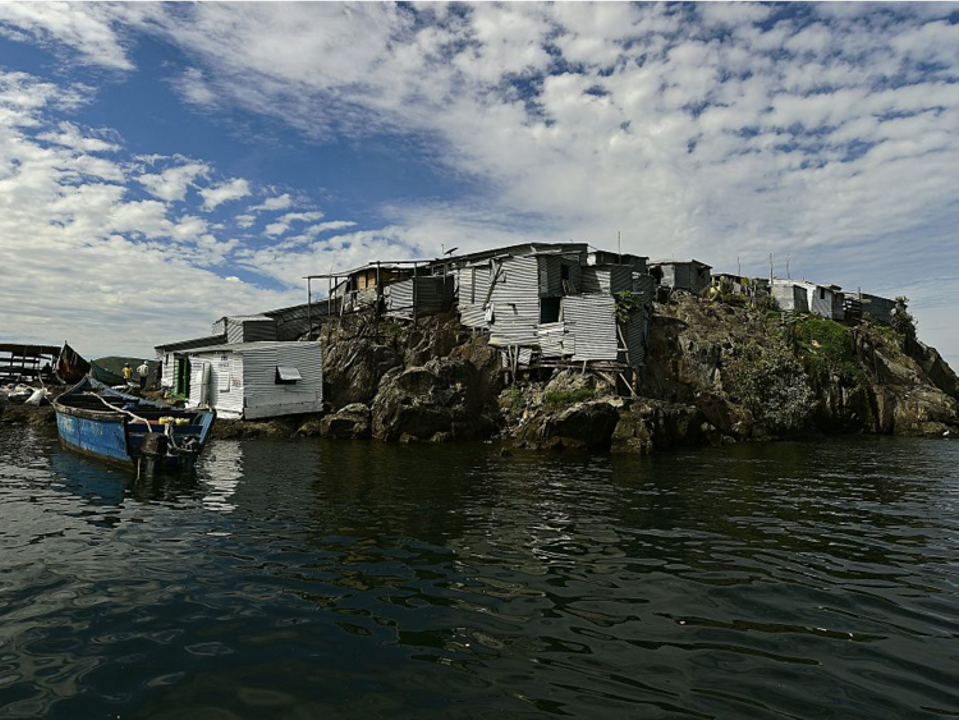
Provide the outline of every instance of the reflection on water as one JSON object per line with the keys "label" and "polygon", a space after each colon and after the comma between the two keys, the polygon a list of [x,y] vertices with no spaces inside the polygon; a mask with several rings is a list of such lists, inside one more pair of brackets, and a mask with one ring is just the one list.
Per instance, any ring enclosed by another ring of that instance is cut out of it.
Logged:
{"label": "reflection on water", "polygon": [[959,444],[921,440],[841,441],[818,444],[739,445],[710,451],[645,458],[519,455],[502,459],[489,446],[397,447],[358,442],[216,441],[192,478],[136,479],[64,452],[50,438],[26,429],[0,428],[0,717],[425,717],[936,717],[959,714],[955,684],[959,565]]}
{"label": "reflection on water", "polygon": [[225,513],[231,512],[237,507],[229,501],[236,491],[243,474],[243,443],[239,441],[222,440],[213,445],[203,459],[202,484],[207,492],[202,499],[203,506],[210,510]]}

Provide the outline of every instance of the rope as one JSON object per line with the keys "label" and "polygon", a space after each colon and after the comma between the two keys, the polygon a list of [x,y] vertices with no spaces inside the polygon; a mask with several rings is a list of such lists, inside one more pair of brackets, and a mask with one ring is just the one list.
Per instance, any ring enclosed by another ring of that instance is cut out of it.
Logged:
{"label": "rope", "polygon": [[101,395],[95,395],[95,397],[108,407],[116,411],[129,415],[137,421],[146,424],[149,432],[153,433],[154,431],[148,419],[139,416],[131,412],[115,406],[106,401]]}

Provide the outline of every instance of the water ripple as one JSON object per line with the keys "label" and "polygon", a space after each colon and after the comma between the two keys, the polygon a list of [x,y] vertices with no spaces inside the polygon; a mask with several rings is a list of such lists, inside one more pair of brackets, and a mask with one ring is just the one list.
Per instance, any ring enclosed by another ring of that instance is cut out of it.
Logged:
{"label": "water ripple", "polygon": [[504,459],[484,445],[426,448],[366,444],[216,441],[193,479],[136,479],[62,452],[50,437],[26,428],[0,428],[0,718],[153,717],[375,717],[804,718],[938,717],[959,714],[954,668],[959,667],[959,532],[959,443],[899,439],[747,445],[649,458],[522,455]]}

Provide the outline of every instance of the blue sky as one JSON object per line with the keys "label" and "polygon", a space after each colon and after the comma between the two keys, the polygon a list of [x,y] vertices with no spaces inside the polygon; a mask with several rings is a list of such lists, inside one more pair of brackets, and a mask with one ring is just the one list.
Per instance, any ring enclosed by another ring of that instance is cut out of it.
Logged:
{"label": "blue sky", "polygon": [[71,343],[87,354],[150,354],[155,343],[205,334],[215,317],[303,302],[302,276],[379,257],[435,257],[443,244],[467,250],[525,240],[578,240],[612,248],[620,231],[625,249],[652,256],[693,256],[722,269],[766,275],[771,253],[777,274],[797,276],[877,293],[910,296],[922,337],[959,364],[959,335],[952,318],[959,286],[959,114],[959,9],[955,4],[562,4],[0,3],[0,298],[2,339]]}

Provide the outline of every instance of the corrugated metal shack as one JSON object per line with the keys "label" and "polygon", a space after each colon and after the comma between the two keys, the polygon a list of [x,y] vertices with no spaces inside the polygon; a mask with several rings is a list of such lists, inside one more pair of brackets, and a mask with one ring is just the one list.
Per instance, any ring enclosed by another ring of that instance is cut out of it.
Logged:
{"label": "corrugated metal shack", "polygon": [[808,295],[805,287],[800,284],[790,280],[773,279],[771,289],[773,298],[776,300],[781,310],[788,312],[797,312],[804,313],[809,312]]}
{"label": "corrugated metal shack", "polygon": [[277,340],[276,324],[274,319],[265,315],[254,315],[250,316],[229,316],[221,318],[212,324],[212,335],[225,335],[227,343],[231,344],[248,342],[269,341]]}
{"label": "corrugated metal shack", "polygon": [[206,406],[215,409],[221,417],[235,419],[254,419],[296,414],[321,412],[323,403],[322,384],[322,350],[319,342],[258,342],[220,345],[189,351],[190,378],[188,407]]}
{"label": "corrugated metal shack", "polygon": [[[645,360],[646,308],[653,300],[654,279],[646,273],[646,257],[591,249],[587,244],[567,243],[530,243],[445,259],[433,263],[434,272],[448,273],[455,278],[456,305],[464,326],[490,331],[490,345],[500,348],[505,366],[515,370],[522,366],[540,367],[585,366],[614,371],[640,367]],[[619,328],[615,315],[617,294],[632,293],[638,306],[627,322]]]}
{"label": "corrugated metal shack", "polygon": [[433,271],[430,260],[405,260],[373,263],[350,270],[307,276],[309,298],[312,304],[312,284],[314,280],[327,279],[330,285],[328,299],[310,307],[317,307],[326,303],[331,308],[336,304],[339,315],[355,312],[371,310],[395,318],[413,320],[449,310],[452,304],[453,280],[445,278]]}
{"label": "corrugated metal shack", "polygon": [[896,301],[892,299],[860,292],[845,296],[844,309],[846,317],[852,319],[861,319],[865,317],[886,324],[891,322]]}
{"label": "corrugated metal shack", "polygon": [[684,290],[697,294],[701,294],[711,286],[711,266],[694,259],[684,260],[677,260],[672,259],[653,261],[648,263],[650,273],[658,280],[660,284],[676,290]]}
{"label": "corrugated metal shack", "polygon": [[781,279],[775,278],[772,285],[773,295],[782,310],[796,312],[807,312],[830,319],[841,320],[845,318],[844,303],[844,296],[839,286],[831,285],[822,285],[803,280]]}
{"label": "corrugated metal shack", "polygon": [[768,280],[763,278],[754,278],[728,273],[712,273],[711,293],[729,293],[753,299],[758,299],[770,296],[770,285]]}
{"label": "corrugated metal shack", "polygon": [[383,294],[386,313],[388,317],[411,320],[444,312],[451,307],[453,292],[453,278],[449,276],[415,276],[393,282],[383,288]]}

